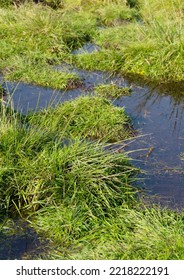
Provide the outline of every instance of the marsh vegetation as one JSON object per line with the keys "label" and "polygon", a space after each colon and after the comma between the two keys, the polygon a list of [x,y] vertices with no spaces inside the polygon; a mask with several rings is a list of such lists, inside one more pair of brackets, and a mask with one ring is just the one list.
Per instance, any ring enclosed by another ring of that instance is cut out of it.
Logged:
{"label": "marsh vegetation", "polygon": [[[46,249],[30,257],[42,259],[184,259],[184,219],[183,210],[178,211],[147,204],[139,199],[139,190],[135,183],[139,170],[130,163],[129,153],[125,152],[124,146],[133,136],[132,123],[124,108],[115,107],[108,98],[116,98],[131,91],[129,87],[122,88],[113,84],[107,85],[103,84],[95,87],[93,95],[84,96],[38,112],[32,112],[27,115],[16,112],[10,103],[1,102],[0,110],[0,229],[3,240],[12,236],[13,225],[10,220],[20,217],[26,221],[42,239],[46,238],[50,245]],[[127,1],[123,0],[111,1],[51,0],[35,1],[8,1],[0,0],[0,70],[4,80],[30,83],[61,90],[82,87],[83,81],[79,75],[65,71],[56,71],[55,66],[64,63],[90,70],[101,70],[140,78],[145,81],[155,81],[161,84],[172,82],[181,83],[184,79],[183,59],[184,55],[183,15],[184,5],[182,0],[157,1],[147,0]],[[95,52],[71,53],[90,41],[98,47]],[[4,87],[0,87],[0,95],[4,94]],[[184,93],[178,92],[178,99]],[[30,258],[24,255],[20,258]]]}

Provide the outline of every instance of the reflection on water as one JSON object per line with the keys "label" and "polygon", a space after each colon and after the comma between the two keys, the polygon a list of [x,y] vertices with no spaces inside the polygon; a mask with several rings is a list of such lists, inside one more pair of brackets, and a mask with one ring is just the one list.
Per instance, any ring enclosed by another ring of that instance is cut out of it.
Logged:
{"label": "reflection on water", "polygon": [[133,150],[138,150],[130,154],[135,165],[142,168],[146,172],[142,184],[149,190],[150,194],[157,194],[162,196],[161,200],[165,204],[167,199],[169,206],[176,207],[183,207],[184,203],[184,161],[181,161],[180,154],[184,152],[184,83],[172,84],[155,86],[142,84],[141,82],[133,82],[132,80],[121,77],[113,76],[107,73],[103,73],[99,71],[90,72],[85,70],[81,70],[72,67],[68,64],[65,64],[55,67],[55,71],[61,71],[75,73],[83,80],[83,88],[65,91],[54,91],[50,89],[25,84],[21,83],[17,85],[13,83],[7,83],[6,86],[11,94],[16,85],[17,87],[12,96],[13,103],[16,109],[24,113],[30,110],[39,110],[48,106],[49,104],[53,106],[64,101],[73,99],[82,94],[86,94],[93,93],[93,87],[100,84],[106,84],[113,83],[122,87],[132,86],[132,96],[118,98],[112,102],[116,106],[125,107],[128,114],[132,117],[134,126],[141,136],[128,147],[129,152]]}
{"label": "reflection on water", "polygon": [[133,83],[132,88],[135,93],[130,97],[124,97],[114,102],[118,106],[125,106],[128,114],[132,116],[135,128],[138,129],[139,133],[145,136],[136,140],[128,149],[131,150],[136,150],[144,148],[148,149],[145,151],[138,151],[131,154],[134,164],[147,172],[144,176],[144,185],[150,194],[160,194],[160,203],[168,206],[182,208],[184,204],[184,163],[181,159],[180,156],[184,149],[184,96],[174,94],[177,88],[173,88],[173,92],[170,91],[168,96],[167,90],[151,87],[142,87]]}

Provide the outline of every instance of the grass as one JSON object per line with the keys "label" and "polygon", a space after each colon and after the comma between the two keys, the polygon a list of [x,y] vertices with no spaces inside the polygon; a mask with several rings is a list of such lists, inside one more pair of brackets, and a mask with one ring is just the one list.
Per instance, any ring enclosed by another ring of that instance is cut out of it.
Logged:
{"label": "grass", "polygon": [[[109,141],[109,132],[103,119],[107,118],[106,111],[108,114],[108,118],[119,124],[121,119],[121,128],[123,132],[123,123],[126,119],[125,114],[123,109],[114,108],[109,102],[103,98],[95,97],[91,99],[83,97],[69,103],[69,102],[48,111],[34,114],[27,117],[23,117],[1,104],[0,139],[0,212],[2,221],[7,214],[11,217],[16,217],[19,215],[29,220],[33,221],[34,227],[38,226],[34,216],[41,217],[41,212],[48,211],[48,215],[60,207],[70,215],[69,209],[75,208],[83,217],[79,215],[81,222],[89,216],[89,224],[91,219],[103,219],[113,213],[116,206],[124,203],[131,205],[136,199],[136,190],[131,187],[136,169],[130,165],[127,155],[123,153],[118,153],[117,149],[107,150],[108,145],[105,140],[105,134]],[[89,104],[93,111],[93,127],[90,123],[85,123],[85,127],[83,127],[84,120],[89,114]],[[103,135],[97,134],[99,140],[91,141],[85,137],[96,134],[96,128],[103,131]],[[73,124],[72,117],[78,117],[78,125],[71,134],[71,128]],[[98,115],[102,105],[106,105],[106,109],[102,117],[103,123]],[[69,225],[71,232],[70,239],[75,234],[72,230],[72,225]],[[62,119],[68,120],[64,123],[60,123]],[[85,131],[82,141],[82,131]],[[4,227],[1,228],[4,236]],[[88,127],[90,134],[86,133]],[[73,116],[74,106],[76,109]],[[54,115],[59,117],[54,119]],[[81,132],[77,132],[81,127]],[[70,136],[69,140],[65,137]],[[114,133],[117,138],[116,133],[114,129]],[[110,136],[113,137],[113,131]]]}
{"label": "grass", "polygon": [[131,88],[129,87],[119,87],[116,85],[112,83],[108,85],[102,85],[104,84],[95,87],[94,90],[94,91],[97,95],[102,96],[108,98],[115,99],[125,95],[130,95],[131,91]]}
{"label": "grass", "polygon": [[[177,25],[172,25],[172,31],[171,31],[167,31],[171,29],[167,26],[164,27],[161,22],[163,30],[161,35],[158,30],[154,30],[156,27],[149,24],[140,25],[138,22],[124,26],[119,26],[102,30],[100,30],[98,35],[94,40],[95,43],[101,47],[101,52],[92,54],[83,54],[73,57],[73,61],[80,67],[84,67],[91,70],[94,69],[118,72],[128,75],[131,74],[142,76],[142,78],[152,80],[165,82],[168,81],[183,81],[183,75],[184,71],[182,63],[183,51],[183,36],[178,34]],[[168,33],[172,32],[172,34]]]}
{"label": "grass", "polygon": [[[84,67],[91,70],[94,69],[104,70],[118,72],[128,75],[132,74],[141,76],[145,79],[160,81],[164,82],[169,81],[183,81],[183,75],[184,71],[182,63],[183,51],[184,51],[183,46],[184,39],[183,34],[182,1],[175,1],[178,2],[172,5],[172,1],[164,1],[151,1],[147,0],[140,3],[140,9],[141,21],[131,21],[127,24],[117,24],[108,28],[100,29],[94,38],[94,42],[101,47],[101,52],[93,54],[78,55],[72,59],[79,67]],[[158,9],[150,9],[150,3],[154,4],[157,3]],[[167,15],[163,19],[163,13]]]}
{"label": "grass", "polygon": [[[129,177],[134,169],[129,165],[128,160],[124,154],[120,154],[115,151],[106,151],[105,146],[106,141],[112,141],[118,138],[120,140],[127,138],[128,132],[123,128],[128,120],[123,109],[114,108],[108,101],[101,98],[87,98],[83,97],[71,102],[67,102],[53,109],[24,118],[11,112],[2,105],[0,132],[0,156],[1,160],[0,187],[1,185],[0,202],[3,209],[10,212],[16,210],[21,214],[24,209],[36,209],[52,200],[62,201],[63,199],[77,201],[82,199],[82,197],[86,197],[85,204],[89,198],[89,203],[95,205],[94,210],[98,208],[98,199],[99,201],[99,207],[109,206],[117,200],[118,196],[123,199],[121,188],[129,190]],[[94,142],[88,141],[93,138],[98,139]],[[106,110],[101,115],[103,106]]]}
{"label": "grass", "polygon": [[[94,20],[91,21],[86,14],[82,15],[74,21],[74,25],[70,20],[69,24],[69,15],[66,15],[64,19],[61,12],[53,11],[49,8],[38,5],[27,4],[13,9],[1,9],[0,25],[1,27],[1,46],[0,67],[4,76],[8,79],[25,81],[60,89],[66,88],[71,82],[71,80],[79,80],[75,75],[54,72],[51,66],[65,58],[70,50],[75,47],[78,47],[89,38],[94,31]],[[89,20],[86,24],[86,31],[82,23],[84,21]]]}
{"label": "grass", "polygon": [[129,137],[131,132],[130,125],[130,120],[125,113],[124,108],[113,107],[111,103],[106,99],[102,97],[95,96],[93,97],[88,96],[84,97],[81,97],[76,100],[72,102],[65,102],[65,106],[59,106],[58,108],[47,110],[40,115],[34,114],[31,119],[30,122],[31,125],[38,125],[43,129],[46,127],[50,127],[50,130],[55,137],[64,138],[74,138],[76,137],[92,139],[99,139],[105,141],[113,142],[123,140]]}
{"label": "grass", "polygon": [[56,242],[56,249],[44,256],[44,258],[53,259],[104,259],[153,259],[157,260],[166,259],[184,259],[183,248],[183,225],[183,215],[175,213],[166,209],[162,210],[158,208],[146,209],[142,209],[138,208],[132,209],[124,205],[116,208],[116,215],[102,218],[94,218],[75,206],[66,209],[62,206],[55,209],[45,209],[46,211],[40,212],[36,219],[39,231],[45,230],[45,234],[53,241]]}

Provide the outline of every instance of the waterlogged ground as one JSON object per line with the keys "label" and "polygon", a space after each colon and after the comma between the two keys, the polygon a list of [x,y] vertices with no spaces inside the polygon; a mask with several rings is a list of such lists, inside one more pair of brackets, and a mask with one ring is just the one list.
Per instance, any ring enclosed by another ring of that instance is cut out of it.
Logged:
{"label": "waterlogged ground", "polygon": [[[167,85],[158,87],[151,85],[144,85],[140,82],[111,75],[107,73],[96,71],[95,72],[77,69],[67,64],[63,64],[54,68],[56,71],[60,71],[77,74],[82,81],[81,86],[76,89],[64,91],[55,91],[52,89],[46,88],[20,83],[19,84],[7,82],[4,85],[12,98],[8,99],[13,103],[16,110],[25,114],[31,110],[39,110],[48,106],[55,106],[59,103],[70,100],[82,95],[94,94],[94,87],[103,84],[115,84],[121,87],[131,87],[131,95],[118,98],[113,101],[114,106],[126,107],[126,113],[132,117],[134,127],[137,131],[139,137],[128,145],[127,150],[134,151],[129,154],[133,159],[134,165],[142,169],[144,173],[141,176],[140,186],[144,188],[151,196],[157,196],[153,199],[164,206],[168,206],[172,208],[182,208],[184,204],[184,161],[181,160],[181,155],[184,150],[184,97],[178,97],[178,93],[184,92],[183,84]],[[84,51],[96,51],[96,46],[88,45],[84,47]],[[77,52],[81,53],[82,49]]]}
{"label": "waterlogged ground", "polygon": [[[0,97],[5,106],[13,105],[15,109],[25,115],[30,111],[38,111],[76,98],[82,95],[88,96],[43,113],[24,118],[7,110],[2,105],[1,169],[0,234],[0,259],[7,259],[178,259],[184,259],[184,226],[183,222],[184,180],[184,150],[184,89],[183,46],[184,34],[182,29],[184,8],[182,0],[93,1],[43,1],[55,5],[53,10],[46,5],[28,3],[20,5],[22,1],[14,0],[14,8],[1,3],[0,32],[1,41],[0,70],[5,79],[0,77]],[[123,141],[127,153],[122,152],[122,145],[112,143],[113,153],[104,151],[103,141],[107,137],[113,141],[126,139],[130,132],[135,139]],[[134,166],[143,170],[135,184],[149,194],[143,195],[141,204],[134,195],[134,185],[137,175]],[[126,108],[127,116],[123,110],[119,110],[100,97],[93,97],[94,94],[110,98],[115,106]],[[15,219],[6,218],[7,211],[11,215],[15,212]],[[128,152],[131,156],[133,165],[125,157]],[[17,211],[27,221],[17,218]],[[152,203],[158,203],[169,208],[158,207]],[[133,120],[131,128],[127,114]],[[108,72],[122,74],[114,77]],[[160,81],[159,86],[149,82]],[[24,81],[25,83],[15,83],[8,81]],[[92,143],[89,139],[100,139]],[[70,118],[70,111],[76,119]],[[142,77],[146,83],[137,78]],[[84,127],[89,129],[84,133]]]}

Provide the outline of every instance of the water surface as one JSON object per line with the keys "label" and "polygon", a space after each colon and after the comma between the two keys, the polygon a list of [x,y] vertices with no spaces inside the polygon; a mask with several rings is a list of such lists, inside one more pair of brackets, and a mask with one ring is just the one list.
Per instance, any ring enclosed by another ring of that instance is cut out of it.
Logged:
{"label": "water surface", "polygon": [[21,219],[16,219],[12,220],[9,220],[8,223],[4,221],[4,224],[0,225],[0,260],[26,259],[31,259],[40,253],[44,251],[44,247],[45,249],[48,245],[48,242],[46,241],[43,242],[34,230],[34,229],[29,226],[27,222],[26,222]]}

